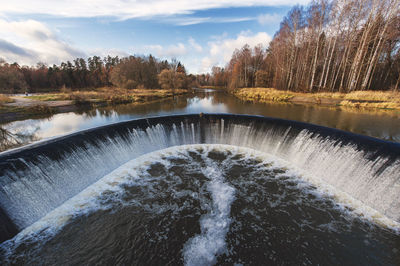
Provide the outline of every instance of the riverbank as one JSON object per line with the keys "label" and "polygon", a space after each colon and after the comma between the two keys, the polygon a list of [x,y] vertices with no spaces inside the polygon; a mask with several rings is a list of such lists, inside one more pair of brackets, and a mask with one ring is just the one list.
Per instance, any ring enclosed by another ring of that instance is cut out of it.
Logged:
{"label": "riverbank", "polygon": [[244,88],[231,91],[232,94],[242,100],[262,103],[275,102],[303,103],[330,106],[340,106],[360,108],[372,108],[387,109],[400,110],[400,92],[384,91],[357,91],[349,93],[301,93],[286,91],[282,91],[271,88]]}
{"label": "riverbank", "polygon": [[188,93],[188,90],[147,90],[143,89],[133,90],[129,90],[105,87],[94,90],[58,92],[54,93],[43,93],[26,96],[20,95],[16,96],[0,95],[0,123],[42,116],[50,116],[56,113],[60,113],[111,105],[130,103],[139,105],[163,99]]}
{"label": "riverbank", "polygon": [[0,94],[0,105],[14,102],[14,100],[10,97],[6,95],[2,94]]}
{"label": "riverbank", "polygon": [[225,91],[228,89],[226,87],[222,86],[199,86],[200,89],[207,89],[218,90],[216,91],[220,90]]}
{"label": "riverbank", "polygon": [[284,102],[255,103],[241,100],[237,97],[223,91],[209,90],[211,91],[196,90],[180,96],[160,99],[143,103],[109,105],[91,108],[84,104],[82,108],[78,105],[64,107],[77,109],[54,114],[31,116],[9,123],[1,123],[0,130],[4,128],[5,137],[0,136],[0,150],[3,141],[3,150],[23,145],[43,139],[67,134],[86,129],[118,122],[145,117],[179,114],[208,113],[227,113],[257,115],[304,122],[338,129],[400,143],[400,110],[369,108],[356,108],[341,106],[325,106],[314,104],[295,104]]}

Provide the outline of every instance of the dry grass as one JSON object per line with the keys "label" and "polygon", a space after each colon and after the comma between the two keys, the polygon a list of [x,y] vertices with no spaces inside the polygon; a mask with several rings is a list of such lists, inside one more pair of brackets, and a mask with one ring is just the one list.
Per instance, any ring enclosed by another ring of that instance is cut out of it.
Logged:
{"label": "dry grass", "polygon": [[11,98],[3,94],[0,94],[0,104],[11,103],[15,101]]}
{"label": "dry grass", "polygon": [[141,89],[129,90],[117,88],[107,87],[99,88],[94,90],[72,91],[65,91],[60,93],[40,94],[42,95],[27,96],[27,98],[43,101],[50,101],[71,100],[78,104],[90,103],[97,102],[105,102],[113,104],[123,103],[140,102],[162,98],[168,97],[181,94],[186,93],[186,90],[153,90]]}
{"label": "dry grass", "polygon": [[244,88],[238,90],[234,92],[235,95],[240,98],[246,100],[261,102],[287,102],[294,97],[294,93],[284,91],[280,91],[272,88]]}
{"label": "dry grass", "polygon": [[400,103],[396,102],[369,102],[361,101],[363,102],[357,101],[353,101],[343,100],[345,101],[341,101],[340,105],[345,106],[353,107],[358,108],[371,108],[390,109],[400,109]]}
{"label": "dry grass", "polygon": [[322,97],[340,99],[352,101],[365,101],[388,102],[399,102],[400,104],[400,92],[388,91],[353,91],[355,92],[345,93],[316,93],[311,95]]}
{"label": "dry grass", "polygon": [[331,93],[331,97],[328,93],[325,97],[330,97],[342,100],[339,105],[360,108],[369,108],[392,109],[400,109],[400,93],[392,91],[355,91],[346,94],[340,93]]}
{"label": "dry grass", "polygon": [[271,88],[244,88],[233,92],[238,97],[245,100],[260,102],[297,102],[324,103],[324,104],[345,106],[359,108],[369,108],[392,109],[400,110],[400,92],[386,91],[357,91],[349,93],[302,93],[281,91]]}
{"label": "dry grass", "polygon": [[[187,90],[149,90],[145,89],[129,90],[107,87],[92,90],[74,91],[64,89],[60,92],[54,93],[46,93],[25,97],[37,101],[29,101],[28,104],[10,105],[0,104],[0,114],[3,114],[0,120],[5,121],[13,121],[16,117],[23,118],[34,116],[49,116],[59,111],[58,107],[76,104],[82,104],[90,106],[98,105],[112,105],[121,103],[144,104],[154,101],[173,96],[187,93]],[[56,101],[70,101],[63,103]],[[6,97],[3,101],[9,101]]]}
{"label": "dry grass", "polygon": [[23,97],[25,98],[32,99],[32,100],[45,101],[53,101],[66,100],[66,94],[62,93],[48,93],[50,94],[45,93],[47,94],[43,94],[28,96]]}
{"label": "dry grass", "polygon": [[186,92],[186,90],[151,90],[141,89],[129,90],[113,88],[101,88],[94,91],[78,91],[68,94],[68,99],[73,101],[77,103],[94,102],[107,102],[113,104],[124,103],[139,102],[143,102],[168,97],[175,95],[182,94]]}

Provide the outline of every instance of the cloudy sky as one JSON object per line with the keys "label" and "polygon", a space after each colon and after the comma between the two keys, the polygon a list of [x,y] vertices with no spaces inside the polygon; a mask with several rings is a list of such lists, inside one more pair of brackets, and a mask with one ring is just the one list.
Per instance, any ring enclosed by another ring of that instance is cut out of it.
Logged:
{"label": "cloudy sky", "polygon": [[207,73],[213,65],[225,66],[235,48],[239,48],[247,43],[252,46],[261,43],[266,47],[278,28],[283,17],[294,4],[306,4],[307,0],[141,0],[72,0],[68,1],[48,0],[0,0],[0,57],[9,62],[17,62],[23,65],[34,65],[38,62],[44,62],[48,64],[56,64],[79,57],[115,55],[124,56],[131,54],[142,55],[152,54],[159,58],[167,59],[176,58],[184,63],[190,73]]}

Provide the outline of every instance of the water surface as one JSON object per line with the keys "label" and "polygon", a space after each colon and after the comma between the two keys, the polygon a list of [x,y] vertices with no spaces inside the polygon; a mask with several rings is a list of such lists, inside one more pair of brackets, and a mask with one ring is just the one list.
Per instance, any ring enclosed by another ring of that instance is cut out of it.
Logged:
{"label": "water surface", "polygon": [[400,261],[400,236],[389,229],[362,219],[311,184],[303,180],[302,176],[283,161],[272,156],[249,149],[226,145],[201,144],[174,147],[148,154],[125,164],[65,203],[12,239],[0,245],[0,260],[8,264],[70,264],[173,265],[209,265],[213,264],[274,265],[398,265]]}
{"label": "water surface", "polygon": [[35,141],[66,134],[81,130],[117,122],[138,118],[163,115],[194,113],[230,113],[259,115],[301,121],[339,129],[395,142],[400,142],[400,112],[391,110],[385,111],[373,110],[345,109],[338,107],[327,107],[311,105],[284,103],[255,103],[245,102],[221,91],[205,90],[198,89],[196,93],[141,105],[129,104],[111,106],[82,111],[56,114],[48,118],[30,119],[0,125],[0,127],[10,133],[11,137],[4,146],[3,150],[14,146],[20,146]]}

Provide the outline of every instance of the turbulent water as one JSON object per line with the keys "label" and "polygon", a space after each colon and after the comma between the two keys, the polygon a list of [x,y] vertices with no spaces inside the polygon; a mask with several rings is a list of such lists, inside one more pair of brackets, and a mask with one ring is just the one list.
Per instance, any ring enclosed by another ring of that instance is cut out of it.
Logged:
{"label": "turbulent water", "polygon": [[273,155],[308,173],[307,180],[329,191],[333,189],[353,205],[358,205],[361,214],[370,213],[384,223],[400,220],[400,181],[399,176],[400,162],[398,158],[394,161],[387,156],[361,150],[353,143],[343,143],[339,140],[317,134],[305,129],[300,131],[291,127],[266,126],[258,127],[254,124],[241,124],[221,119],[206,124],[183,122],[174,124],[170,127],[159,124],[142,129],[132,129],[125,134],[91,140],[75,147],[66,153],[60,153],[58,160],[54,160],[42,155],[37,156],[34,162],[18,159],[26,169],[15,169],[16,167],[6,170],[0,180],[0,204],[19,229],[24,229],[113,170],[133,159],[148,153],[174,146],[202,143],[215,144],[226,144],[250,148]]}
{"label": "turbulent water", "polygon": [[140,264],[153,265],[266,264],[331,264],[358,265],[375,264],[400,265],[400,236],[395,230],[379,224],[373,218],[367,219],[358,215],[361,205],[338,204],[349,202],[347,196],[322,185],[314,186],[310,181],[316,180],[286,161],[272,155],[252,149],[229,145],[205,144],[176,146],[146,154],[126,163],[88,187],[0,246],[0,258],[6,264],[116,264],[127,265]]}

